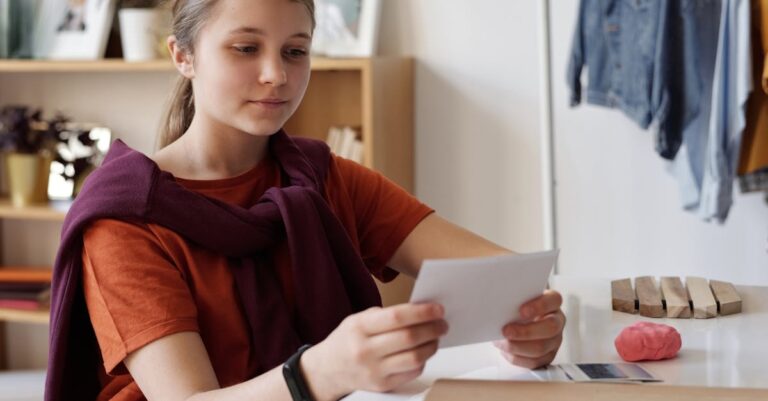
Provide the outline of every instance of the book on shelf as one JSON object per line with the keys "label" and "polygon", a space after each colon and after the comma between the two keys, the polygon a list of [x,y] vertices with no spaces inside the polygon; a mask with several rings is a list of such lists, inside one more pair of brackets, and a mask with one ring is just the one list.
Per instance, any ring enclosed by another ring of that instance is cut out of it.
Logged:
{"label": "book on shelf", "polygon": [[0,283],[46,283],[50,285],[52,278],[52,269],[41,267],[0,267]]}
{"label": "book on shelf", "polygon": [[8,299],[4,295],[0,297],[0,308],[24,310],[36,310],[45,309],[50,306],[50,288],[49,288],[42,292],[33,294],[29,293],[30,296],[10,295]]}
{"label": "book on shelf", "polygon": [[2,267],[0,270],[0,308],[23,310],[38,310],[47,308],[50,304],[50,290],[51,286],[52,270],[47,268]]}
{"label": "book on shelf", "polygon": [[9,30],[10,26],[9,21],[10,14],[9,9],[9,0],[0,0],[0,59],[9,58],[9,42],[10,34]]}
{"label": "book on shelf", "polygon": [[31,58],[33,50],[32,38],[34,29],[37,5],[37,1],[27,0],[0,0],[0,58]]}
{"label": "book on shelf", "polygon": [[333,153],[339,156],[356,162],[362,164],[363,160],[364,148],[363,142],[359,138],[360,136],[357,130],[351,127],[331,127],[328,132],[328,136],[326,141]]}
{"label": "book on shelf", "polygon": [[333,153],[338,153],[339,146],[342,138],[342,130],[337,127],[331,127],[328,134],[327,143]]}

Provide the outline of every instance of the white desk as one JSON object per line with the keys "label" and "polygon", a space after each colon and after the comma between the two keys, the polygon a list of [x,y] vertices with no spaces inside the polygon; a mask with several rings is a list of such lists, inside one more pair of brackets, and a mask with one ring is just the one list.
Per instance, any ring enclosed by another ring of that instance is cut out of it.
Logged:
{"label": "white desk", "polygon": [[[682,336],[682,348],[676,359],[641,364],[647,369],[663,379],[665,384],[718,387],[768,387],[768,287],[736,286],[743,299],[742,314],[705,319],[654,319],[611,311],[610,279],[589,279],[558,276],[553,279],[552,286],[563,294],[565,303],[563,309],[568,319],[566,326],[563,345],[554,363],[575,362],[622,362],[613,345],[614,339],[623,328],[639,320],[644,320],[667,324],[676,328]],[[529,371],[512,366],[498,355],[498,351],[489,343],[479,344],[442,350],[429,361],[423,375],[415,381],[391,393],[385,394],[357,392],[347,397],[345,401],[408,401],[422,400],[427,389],[436,379],[454,377],[481,379],[538,380]]]}
{"label": "white desk", "polygon": [[[563,345],[554,363],[575,362],[621,362],[612,342],[623,328],[639,320],[646,320],[671,325],[681,333],[683,344],[681,352],[676,359],[641,364],[670,384],[721,387],[768,387],[768,287],[736,286],[743,299],[743,310],[740,314],[704,320],[696,319],[653,319],[611,311],[610,280],[582,279],[556,276],[551,284],[563,294],[565,300],[563,309],[568,317]],[[442,350],[429,361],[423,375],[415,381],[391,393],[385,394],[357,392],[347,397],[345,401],[408,401],[422,400],[425,392],[436,379],[458,377],[475,379],[510,380],[538,380],[529,371],[509,365],[490,343],[479,344]],[[0,373],[0,400],[41,400],[44,372]]]}

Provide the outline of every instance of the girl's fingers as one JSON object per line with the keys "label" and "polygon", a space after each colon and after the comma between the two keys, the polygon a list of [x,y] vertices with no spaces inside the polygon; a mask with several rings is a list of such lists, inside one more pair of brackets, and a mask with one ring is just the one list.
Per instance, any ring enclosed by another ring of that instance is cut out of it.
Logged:
{"label": "girl's fingers", "polygon": [[520,313],[523,319],[531,320],[539,316],[545,315],[559,311],[562,304],[562,298],[561,294],[553,290],[545,290],[542,295],[522,305],[520,309]]}
{"label": "girl's fingers", "polygon": [[431,303],[423,304],[403,304],[385,308],[371,308],[362,313],[359,320],[361,330],[368,335],[375,335],[400,329],[406,327],[420,324],[441,319],[443,318],[444,312],[442,305]]}
{"label": "girl's fingers", "polygon": [[503,340],[494,343],[502,352],[517,356],[531,358],[540,358],[558,350],[562,342],[562,336],[557,336],[557,337],[545,340],[527,341],[509,341]]}
{"label": "girl's fingers", "polygon": [[428,322],[381,334],[369,338],[369,345],[377,351],[377,355],[386,356],[407,350],[412,349],[429,342],[435,341],[447,332],[448,328],[448,323],[441,319],[434,321]]}
{"label": "girl's fingers", "polygon": [[437,352],[438,346],[438,341],[432,341],[412,349],[388,356],[382,360],[381,365],[383,371],[389,374],[394,374],[412,371],[416,369],[421,369],[428,359]]}
{"label": "girl's fingers", "polygon": [[511,341],[527,341],[548,339],[556,336],[562,333],[565,323],[565,315],[560,311],[542,317],[532,322],[526,323],[511,323],[505,326],[502,330],[502,335],[507,339]]}

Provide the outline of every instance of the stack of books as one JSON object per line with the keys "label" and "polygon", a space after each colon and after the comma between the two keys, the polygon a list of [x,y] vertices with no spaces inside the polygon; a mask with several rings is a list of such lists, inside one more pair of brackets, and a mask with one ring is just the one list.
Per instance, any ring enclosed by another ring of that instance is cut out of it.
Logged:
{"label": "stack of books", "polygon": [[30,268],[2,267],[0,270],[0,308],[22,310],[38,310],[47,309],[50,304],[50,294],[52,271],[50,268]]}
{"label": "stack of books", "polygon": [[358,131],[351,127],[331,127],[328,134],[327,142],[332,152],[339,156],[356,162],[362,164],[363,162],[364,146]]}

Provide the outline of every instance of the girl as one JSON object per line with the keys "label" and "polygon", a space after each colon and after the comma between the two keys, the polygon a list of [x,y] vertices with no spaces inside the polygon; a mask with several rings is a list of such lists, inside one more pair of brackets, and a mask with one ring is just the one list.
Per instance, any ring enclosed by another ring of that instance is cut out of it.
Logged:
{"label": "girl", "polygon": [[[440,304],[382,306],[370,274],[387,281],[401,272],[415,277],[424,258],[454,258],[502,254],[509,251],[450,223],[375,172],[330,154],[321,142],[289,137],[280,129],[297,108],[308,85],[314,16],[313,0],[177,0],[174,5],[174,33],[167,41],[181,78],[160,142],[162,147],[150,160],[117,141],[101,168],[91,176],[68,216],[54,275],[51,358],[47,388],[47,399],[154,400],[334,400],[356,390],[387,391],[418,377],[447,327]],[[521,313],[530,323],[507,324],[497,345],[511,363],[532,368],[551,363],[560,345],[565,321],[558,293],[549,291],[522,307]],[[95,335],[99,350],[90,358],[88,343]]]}

